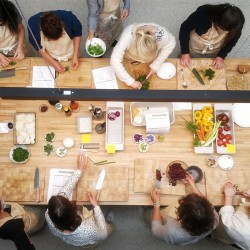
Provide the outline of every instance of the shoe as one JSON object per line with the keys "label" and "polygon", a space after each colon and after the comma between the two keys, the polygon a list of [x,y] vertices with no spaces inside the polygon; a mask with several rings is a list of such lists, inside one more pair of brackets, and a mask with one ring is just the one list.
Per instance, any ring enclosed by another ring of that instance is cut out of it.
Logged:
{"label": "shoe", "polygon": [[115,216],[113,211],[108,211],[108,213],[106,215],[105,219],[108,224],[110,224],[114,223],[115,217]]}

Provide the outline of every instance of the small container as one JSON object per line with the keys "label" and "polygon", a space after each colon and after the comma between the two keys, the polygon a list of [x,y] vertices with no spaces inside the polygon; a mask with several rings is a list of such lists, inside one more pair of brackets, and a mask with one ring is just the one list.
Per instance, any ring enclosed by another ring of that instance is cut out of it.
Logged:
{"label": "small container", "polygon": [[55,107],[58,112],[63,112],[63,105],[62,104],[58,102],[58,103],[55,104]]}
{"label": "small container", "polygon": [[71,101],[70,104],[70,108],[73,113],[76,113],[80,111],[79,103],[76,101]]}
{"label": "small container", "polygon": [[9,122],[8,123],[7,125],[10,130],[13,129],[13,123]]}
{"label": "small container", "polygon": [[106,130],[106,122],[102,123],[98,123],[95,128],[95,131],[99,134],[101,134],[105,132]]}
{"label": "small container", "polygon": [[72,113],[70,109],[66,107],[64,107],[64,111],[66,116],[68,117],[72,115]]}
{"label": "small container", "polygon": [[234,163],[234,162],[233,158],[229,155],[223,155],[219,157],[218,162],[219,167],[224,170],[229,170],[233,167]]}
{"label": "small container", "polygon": [[64,147],[68,148],[68,149],[73,147],[74,145],[74,139],[70,137],[65,137],[63,141],[63,143]]}
{"label": "small container", "polygon": [[208,166],[214,168],[218,166],[218,157],[214,156],[215,155],[211,155],[207,157],[206,162]]}
{"label": "small container", "polygon": [[45,104],[41,104],[43,105],[40,105],[39,109],[41,113],[42,112],[43,114],[43,112],[47,112],[48,108],[49,107]]}

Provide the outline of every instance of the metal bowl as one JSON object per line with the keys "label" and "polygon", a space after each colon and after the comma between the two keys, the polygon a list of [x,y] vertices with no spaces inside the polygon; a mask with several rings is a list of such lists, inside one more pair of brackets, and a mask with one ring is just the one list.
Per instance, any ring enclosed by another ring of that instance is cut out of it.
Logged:
{"label": "metal bowl", "polygon": [[195,166],[190,166],[185,170],[188,172],[193,176],[195,183],[196,183],[200,182],[203,178],[203,172],[199,167]]}

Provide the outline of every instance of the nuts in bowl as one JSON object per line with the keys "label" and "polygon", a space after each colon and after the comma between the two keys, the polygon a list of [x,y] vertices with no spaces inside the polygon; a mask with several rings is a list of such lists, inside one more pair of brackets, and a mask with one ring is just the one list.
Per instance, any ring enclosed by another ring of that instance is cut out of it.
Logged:
{"label": "nuts in bowl", "polygon": [[214,156],[215,155],[211,155],[209,156],[208,156],[206,161],[208,166],[210,167],[214,167],[213,168],[218,166],[218,157]]}

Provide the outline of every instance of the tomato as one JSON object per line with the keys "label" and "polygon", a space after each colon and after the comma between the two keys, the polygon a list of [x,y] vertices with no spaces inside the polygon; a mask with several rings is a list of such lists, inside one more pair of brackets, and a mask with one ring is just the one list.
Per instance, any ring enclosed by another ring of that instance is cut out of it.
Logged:
{"label": "tomato", "polygon": [[218,133],[222,133],[223,129],[224,128],[220,127],[218,129]]}
{"label": "tomato", "polygon": [[228,125],[224,125],[224,130],[226,131],[230,131],[230,126]]}
{"label": "tomato", "polygon": [[223,142],[223,146],[226,147],[228,146],[226,145],[231,143],[231,142],[227,140]]}
{"label": "tomato", "polygon": [[223,139],[222,141],[221,139],[217,141],[217,145],[220,146],[224,145],[223,144]]}
{"label": "tomato", "polygon": [[226,134],[220,133],[218,135],[219,140],[220,139],[224,139],[225,135]]}
{"label": "tomato", "polygon": [[232,139],[232,135],[230,134],[226,134],[224,138],[228,141],[230,141]]}

